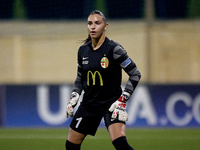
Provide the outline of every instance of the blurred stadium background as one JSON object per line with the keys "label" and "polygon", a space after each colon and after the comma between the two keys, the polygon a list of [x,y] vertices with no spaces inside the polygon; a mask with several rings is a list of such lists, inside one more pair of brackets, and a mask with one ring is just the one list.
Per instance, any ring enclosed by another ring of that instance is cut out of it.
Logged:
{"label": "blurred stadium background", "polygon": [[[109,25],[106,35],[110,38],[120,43],[127,51],[130,56],[136,63],[142,74],[141,82],[131,98],[128,106],[129,120],[127,123],[127,134],[131,144],[136,149],[144,150],[187,149],[196,150],[200,148],[200,138],[199,134],[200,120],[200,27],[200,0],[194,0],[84,0],[0,0],[0,148],[5,150],[9,149],[49,149],[64,149],[64,143],[67,136],[68,127],[71,120],[65,118],[65,109],[76,75],[76,62],[77,50],[82,43],[80,41],[87,37],[86,22],[87,17],[91,11],[98,9],[102,11],[107,17]],[[114,149],[109,140],[109,135],[101,122],[101,128],[98,132],[96,137],[90,137],[84,142],[83,149]],[[123,74],[123,85],[127,80],[127,75]]]}

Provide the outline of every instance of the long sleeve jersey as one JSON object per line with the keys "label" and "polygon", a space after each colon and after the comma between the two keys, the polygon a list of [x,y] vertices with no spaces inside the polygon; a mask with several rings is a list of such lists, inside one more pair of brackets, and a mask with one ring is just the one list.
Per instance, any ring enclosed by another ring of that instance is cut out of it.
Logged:
{"label": "long sleeve jersey", "polygon": [[119,98],[122,93],[121,85],[122,75],[122,69],[130,76],[124,90],[129,93],[132,94],[138,83],[141,77],[141,75],[136,65],[128,55],[124,48],[120,45],[112,40],[111,40],[106,37],[105,41],[103,43],[97,50],[93,50],[92,46],[90,41],[81,46],[78,51],[78,64],[77,77],[73,86],[73,90],[81,94],[82,91],[84,91],[83,99],[81,105],[83,105],[92,111],[96,112],[100,111],[101,112],[105,112],[110,106],[113,103]]}

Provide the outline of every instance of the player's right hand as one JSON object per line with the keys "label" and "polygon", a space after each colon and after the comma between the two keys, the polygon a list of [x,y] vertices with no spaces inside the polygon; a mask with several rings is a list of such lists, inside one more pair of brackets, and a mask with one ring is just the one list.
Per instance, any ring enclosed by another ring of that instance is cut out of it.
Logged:
{"label": "player's right hand", "polygon": [[76,106],[79,99],[79,95],[80,96],[77,92],[72,92],[69,103],[67,105],[66,111],[66,115],[67,119],[69,116],[72,117],[73,117],[73,112],[75,111],[72,109]]}

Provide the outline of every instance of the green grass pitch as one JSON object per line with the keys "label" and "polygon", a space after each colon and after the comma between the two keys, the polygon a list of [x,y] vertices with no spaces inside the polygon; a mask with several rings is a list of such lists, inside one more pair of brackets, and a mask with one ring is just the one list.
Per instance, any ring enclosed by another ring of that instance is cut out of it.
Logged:
{"label": "green grass pitch", "polygon": [[[200,150],[200,129],[196,128],[197,129],[145,129],[127,128],[127,138],[130,145],[136,150]],[[64,128],[59,129],[49,128],[45,129],[43,128],[39,129],[35,128],[31,129],[30,128],[26,129],[14,129],[0,128],[0,149],[3,150],[65,150],[65,143],[68,133],[68,129],[62,129]],[[108,132],[105,128],[99,128],[95,137],[91,136],[87,136],[82,145],[81,150],[115,150],[110,140]]]}

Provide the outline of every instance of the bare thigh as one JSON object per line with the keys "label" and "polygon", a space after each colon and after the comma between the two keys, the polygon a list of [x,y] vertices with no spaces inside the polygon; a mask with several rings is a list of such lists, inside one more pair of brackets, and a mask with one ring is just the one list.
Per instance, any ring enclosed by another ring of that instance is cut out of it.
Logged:
{"label": "bare thigh", "polygon": [[126,125],[122,123],[115,123],[113,124],[108,127],[108,131],[110,135],[111,140],[112,142],[116,139],[122,136],[126,136]]}
{"label": "bare thigh", "polygon": [[86,136],[87,135],[77,132],[70,128],[69,131],[67,140],[74,144],[81,144]]}

